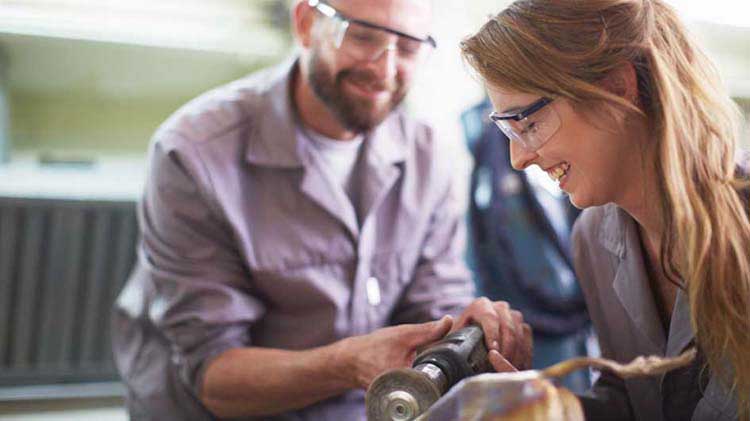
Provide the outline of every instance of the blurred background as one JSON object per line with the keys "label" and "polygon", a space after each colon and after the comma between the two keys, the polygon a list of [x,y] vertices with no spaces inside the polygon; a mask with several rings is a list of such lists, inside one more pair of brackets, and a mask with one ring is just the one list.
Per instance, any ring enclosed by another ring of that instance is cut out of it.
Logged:
{"label": "blurred background", "polygon": [[[0,0],[0,420],[127,419],[121,404],[121,391],[109,356],[108,310],[133,264],[136,226],[133,209],[142,185],[146,150],[152,132],[177,108],[198,94],[292,55],[295,46],[289,30],[289,0]],[[484,93],[459,58],[458,43],[509,2],[500,0],[438,0],[434,32],[440,47],[431,57],[409,99],[408,106],[416,114],[436,124],[447,147],[463,158],[456,160],[457,171],[467,174],[472,166],[460,120],[462,112],[481,101]],[[717,64],[732,95],[747,118],[750,114],[750,6],[746,0],[672,0]],[[748,127],[745,123],[745,147],[750,147]]]}

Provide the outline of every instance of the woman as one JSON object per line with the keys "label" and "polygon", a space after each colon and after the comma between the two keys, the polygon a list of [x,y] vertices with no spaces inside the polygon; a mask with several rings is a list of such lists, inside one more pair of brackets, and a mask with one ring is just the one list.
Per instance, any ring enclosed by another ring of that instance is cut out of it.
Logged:
{"label": "woman", "polygon": [[661,0],[518,0],[483,26],[479,32],[462,43],[462,54],[484,81],[496,112],[491,117],[510,139],[511,160],[516,170],[537,164],[558,181],[576,207],[587,208],[574,229],[575,264],[604,356],[624,362],[645,354],[675,356],[695,345],[699,356],[692,365],[658,378],[623,380],[605,374],[582,400],[588,419],[748,419],[750,394],[750,226],[744,179],[746,165],[737,165],[738,112],[723,89],[714,68],[688,34],[674,11]]}

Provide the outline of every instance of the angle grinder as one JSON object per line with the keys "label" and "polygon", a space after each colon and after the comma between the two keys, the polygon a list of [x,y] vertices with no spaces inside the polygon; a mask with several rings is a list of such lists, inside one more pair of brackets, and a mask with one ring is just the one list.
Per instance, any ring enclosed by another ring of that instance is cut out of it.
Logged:
{"label": "angle grinder", "polygon": [[463,379],[474,375],[492,371],[492,367],[487,357],[488,350],[484,342],[484,335],[480,326],[470,325],[448,335],[438,342],[430,346],[417,355],[411,368],[397,369],[383,373],[374,380],[366,394],[367,421],[405,421],[412,420],[424,412],[454,385]]}

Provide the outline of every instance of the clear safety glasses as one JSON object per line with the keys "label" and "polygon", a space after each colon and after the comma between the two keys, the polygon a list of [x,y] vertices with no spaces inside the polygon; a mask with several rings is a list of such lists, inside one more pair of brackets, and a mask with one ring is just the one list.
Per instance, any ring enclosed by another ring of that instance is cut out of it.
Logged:
{"label": "clear safety glasses", "polygon": [[332,26],[333,40],[336,47],[357,60],[366,61],[376,61],[385,51],[395,51],[399,60],[406,62],[416,62],[428,55],[430,51],[436,47],[436,41],[431,37],[421,38],[390,28],[362,20],[351,18],[341,13],[324,1],[318,0],[308,0],[309,6],[314,8],[320,13],[330,19]]}
{"label": "clear safety glasses", "polygon": [[560,127],[561,121],[557,113],[553,107],[547,107],[553,100],[549,98],[542,98],[519,112],[498,114],[500,113],[492,112],[489,117],[510,140],[517,141],[528,151],[535,151],[542,147],[557,131]]}

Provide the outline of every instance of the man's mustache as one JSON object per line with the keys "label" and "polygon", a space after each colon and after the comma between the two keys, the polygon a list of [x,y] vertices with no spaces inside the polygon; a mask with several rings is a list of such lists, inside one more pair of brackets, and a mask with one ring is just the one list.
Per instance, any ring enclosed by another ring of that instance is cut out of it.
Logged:
{"label": "man's mustache", "polygon": [[354,70],[348,70],[340,73],[337,78],[339,84],[345,79],[357,84],[369,86],[372,90],[386,90],[390,92],[398,91],[399,85],[396,80],[384,80],[380,79],[373,73],[368,71]]}

